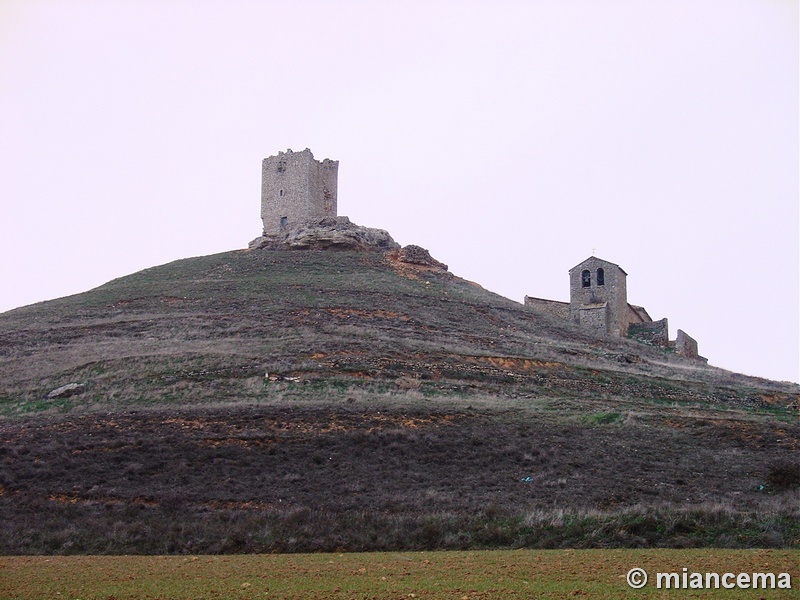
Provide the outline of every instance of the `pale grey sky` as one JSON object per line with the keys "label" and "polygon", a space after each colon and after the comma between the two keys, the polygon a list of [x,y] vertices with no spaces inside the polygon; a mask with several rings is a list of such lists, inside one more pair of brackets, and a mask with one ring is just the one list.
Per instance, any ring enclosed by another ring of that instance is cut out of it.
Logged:
{"label": "pale grey sky", "polygon": [[716,366],[776,379],[800,381],[799,100],[798,1],[782,0],[299,1],[0,0],[0,310],[87,290],[116,277],[171,260],[241,248],[260,233],[260,165],[263,157],[291,148],[339,160],[339,212],[360,224],[387,229],[400,244],[421,244],[458,275],[519,302],[526,295],[568,300],[568,269],[593,253],[627,270],[629,301],[646,307],[653,318],[668,317],[672,336],[679,327],[698,339],[701,352]]}

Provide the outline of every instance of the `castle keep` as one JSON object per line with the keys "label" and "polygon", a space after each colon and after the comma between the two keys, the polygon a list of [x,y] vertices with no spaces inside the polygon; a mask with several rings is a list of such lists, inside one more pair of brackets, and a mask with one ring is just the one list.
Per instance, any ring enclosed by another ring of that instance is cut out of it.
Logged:
{"label": "castle keep", "polygon": [[387,231],[358,225],[351,222],[347,216],[337,216],[337,201],[338,161],[327,159],[318,162],[308,148],[298,153],[290,149],[262,160],[261,215],[263,227],[262,235],[248,243],[248,249],[340,249],[370,251],[381,251],[400,250],[400,245],[392,239]]}
{"label": "castle keep", "polygon": [[261,216],[265,235],[278,233],[283,229],[309,219],[337,216],[337,197],[338,161],[325,159],[321,162],[314,159],[312,152],[307,148],[301,152],[294,152],[290,149],[264,159],[262,165]]}
{"label": "castle keep", "polygon": [[699,356],[697,342],[682,330],[678,330],[676,340],[669,341],[668,322],[666,318],[654,322],[643,307],[628,304],[626,284],[627,274],[619,265],[592,256],[569,270],[570,286],[570,302],[566,303],[526,296],[524,302],[526,306],[572,322],[584,329],[600,334],[631,338],[644,343],[672,349],[680,355],[701,360],[706,360]]}

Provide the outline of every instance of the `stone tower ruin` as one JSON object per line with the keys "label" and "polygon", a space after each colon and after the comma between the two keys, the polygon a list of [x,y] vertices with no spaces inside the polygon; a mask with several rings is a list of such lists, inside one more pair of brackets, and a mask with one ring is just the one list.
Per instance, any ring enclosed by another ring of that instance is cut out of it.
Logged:
{"label": "stone tower ruin", "polygon": [[307,147],[303,152],[294,152],[290,149],[264,159],[262,163],[261,213],[264,235],[278,233],[283,229],[309,219],[332,216],[337,216],[337,197],[338,161],[327,159],[318,162]]}

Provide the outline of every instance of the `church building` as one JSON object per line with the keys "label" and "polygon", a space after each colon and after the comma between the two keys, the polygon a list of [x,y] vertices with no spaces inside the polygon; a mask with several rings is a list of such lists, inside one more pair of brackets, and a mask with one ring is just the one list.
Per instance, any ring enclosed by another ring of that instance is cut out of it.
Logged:
{"label": "church building", "polygon": [[569,270],[570,286],[570,302],[566,303],[526,296],[524,300],[525,306],[570,321],[581,328],[598,334],[632,338],[643,343],[668,348],[683,356],[704,360],[698,353],[697,342],[680,329],[675,340],[669,341],[667,318],[655,322],[643,307],[628,303],[626,283],[627,273],[617,264],[592,256],[583,261]]}

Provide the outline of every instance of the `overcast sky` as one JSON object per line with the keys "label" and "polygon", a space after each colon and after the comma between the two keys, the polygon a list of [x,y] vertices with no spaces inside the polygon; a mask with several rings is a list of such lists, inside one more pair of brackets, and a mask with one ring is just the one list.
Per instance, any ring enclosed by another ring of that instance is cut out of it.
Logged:
{"label": "overcast sky", "polygon": [[281,150],[311,148],[317,159],[339,159],[339,212],[358,224],[387,229],[399,243],[425,246],[454,273],[521,303],[525,295],[568,301],[568,269],[593,253],[627,270],[629,302],[645,306],[654,319],[668,317],[672,337],[679,327],[694,337],[712,365],[775,379],[800,381],[800,322],[798,1],[783,0],[297,1],[0,0],[0,311],[89,289],[116,277],[176,259],[242,248],[260,233],[260,160]]}

